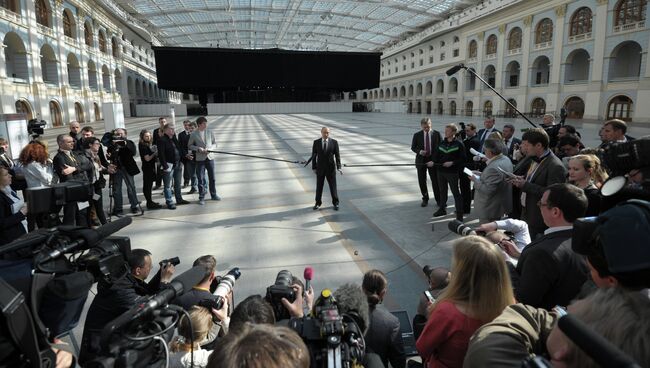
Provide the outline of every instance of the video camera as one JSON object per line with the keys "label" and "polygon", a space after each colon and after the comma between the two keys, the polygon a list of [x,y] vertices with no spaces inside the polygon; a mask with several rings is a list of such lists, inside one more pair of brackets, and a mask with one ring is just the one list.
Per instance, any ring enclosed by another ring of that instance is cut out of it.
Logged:
{"label": "video camera", "polygon": [[313,312],[311,317],[297,318],[290,319],[288,326],[299,334],[308,347],[311,355],[311,368],[331,368],[335,367],[348,368],[355,367],[361,363],[365,355],[365,342],[362,329],[358,326],[362,323],[358,313],[351,311],[340,315],[337,302],[329,289],[324,289],[316,301]]}
{"label": "video camera", "polygon": [[266,299],[271,305],[273,308],[276,320],[288,319],[290,317],[289,313],[283,305],[281,301],[283,298],[287,299],[290,303],[294,302],[296,297],[294,289],[292,288],[293,280],[293,276],[289,270],[281,270],[277,275],[275,283],[267,288]]}
{"label": "video camera", "polygon": [[25,195],[29,213],[35,214],[48,213],[56,213],[58,207],[69,203],[90,201],[94,192],[92,185],[86,182],[76,181],[69,181],[60,183],[47,187],[40,187],[26,188]]}
{"label": "video camera", "polygon": [[69,332],[78,322],[89,291],[93,284],[99,280],[110,283],[124,276],[128,271],[126,260],[130,254],[130,241],[128,237],[109,236],[132,222],[130,218],[123,218],[96,229],[91,229],[68,226],[34,231],[0,248],[0,254],[5,260],[0,261],[0,309],[3,313],[8,331],[15,345],[21,351],[7,355],[18,356],[21,362],[27,361],[34,367],[51,367],[55,365],[56,357],[50,347],[50,341]]}
{"label": "video camera", "polygon": [[47,122],[43,120],[33,119],[32,119],[27,122],[27,127],[28,133],[32,138],[36,138],[41,135],[44,134],[44,129],[47,124]]}

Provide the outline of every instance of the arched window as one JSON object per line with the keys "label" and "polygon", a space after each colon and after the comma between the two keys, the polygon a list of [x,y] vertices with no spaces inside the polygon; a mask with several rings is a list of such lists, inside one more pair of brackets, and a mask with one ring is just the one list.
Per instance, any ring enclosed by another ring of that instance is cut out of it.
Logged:
{"label": "arched window", "polygon": [[50,27],[49,21],[48,10],[48,9],[45,3],[45,0],[36,0],[35,3],[35,7],[36,19],[37,23],[46,27]]}
{"label": "arched window", "polygon": [[99,30],[98,34],[98,38],[99,48],[101,52],[106,53],[107,53],[107,50],[106,39],[103,32]]}
{"label": "arched window", "polygon": [[450,103],[449,110],[449,114],[452,115],[456,115],[456,103],[455,101],[451,101]]}
{"label": "arched window", "polygon": [[15,105],[16,113],[21,114],[25,114],[26,116],[26,120],[30,120],[33,119],[33,115],[32,110],[30,104],[26,101],[21,99],[21,100],[16,101]]}
{"label": "arched window", "polygon": [[472,116],[473,114],[473,103],[472,101],[468,101],[466,104],[465,109],[465,115],[468,116]]}
{"label": "arched window", "polygon": [[19,1],[17,0],[0,0],[0,7],[4,8],[11,11],[15,13],[19,13],[20,12],[19,5],[18,7]]}
{"label": "arched window", "polygon": [[574,36],[589,33],[592,31],[592,13],[590,8],[586,7],[579,8],[572,16],[570,23],[570,32],[569,36]]}
{"label": "arched window", "polygon": [[620,0],[618,4],[616,5],[614,10],[615,22],[614,26],[618,26],[640,22],[645,21],[645,16],[647,5],[647,0]]}
{"label": "arched window", "polygon": [[119,57],[119,45],[115,37],[114,36],[111,40],[111,44],[112,52],[113,57]]}
{"label": "arched window", "polygon": [[468,58],[476,58],[477,56],[477,43],[475,40],[471,40],[473,41],[470,41],[468,53]]}
{"label": "arched window", "polygon": [[62,126],[62,118],[61,109],[59,105],[56,101],[52,100],[49,103],[50,114],[50,118],[52,122],[52,125],[56,127]]}
{"label": "arched window", "polygon": [[63,11],[62,19],[63,21],[63,25],[64,35],[71,38],[75,38],[75,23],[73,17],[70,13],[71,12],[67,9]]}
{"label": "arched window", "polygon": [[532,101],[531,106],[531,111],[533,115],[538,116],[545,114],[546,110],[546,104],[543,98],[536,98]]}
{"label": "arched window", "polygon": [[484,116],[491,116],[493,111],[493,105],[491,101],[489,100],[484,103],[484,108],[483,112]]}
{"label": "arched window", "polygon": [[544,18],[537,24],[535,38],[535,43],[536,45],[547,43],[552,41],[553,35],[553,25],[552,21],[548,18]]}
{"label": "arched window", "polygon": [[486,55],[492,55],[497,53],[497,36],[493,34],[488,37],[486,44]]}
{"label": "arched window", "polygon": [[631,117],[632,107],[633,101],[627,96],[620,95],[613,98],[608,105],[607,115],[607,119],[620,119],[626,121],[631,121]]}
{"label": "arched window", "polygon": [[92,47],[93,45],[93,41],[92,32],[88,23],[85,23],[84,26],[84,36],[85,44]]}
{"label": "arched window", "polygon": [[519,27],[515,27],[510,31],[508,39],[508,50],[514,50],[519,49],[521,48],[522,40],[522,32],[520,28]]}

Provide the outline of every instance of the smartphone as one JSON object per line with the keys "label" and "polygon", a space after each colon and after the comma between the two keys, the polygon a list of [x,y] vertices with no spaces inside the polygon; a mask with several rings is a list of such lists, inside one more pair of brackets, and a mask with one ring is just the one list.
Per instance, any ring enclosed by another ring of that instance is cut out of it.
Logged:
{"label": "smartphone", "polygon": [[431,303],[433,303],[435,302],[435,298],[432,295],[429,290],[425,290],[424,293],[424,294]]}

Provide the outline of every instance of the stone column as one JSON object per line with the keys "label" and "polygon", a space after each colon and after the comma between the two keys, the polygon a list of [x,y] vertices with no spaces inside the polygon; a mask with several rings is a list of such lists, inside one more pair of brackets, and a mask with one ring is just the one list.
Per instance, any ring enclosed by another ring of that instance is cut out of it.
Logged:
{"label": "stone column", "polygon": [[594,50],[591,56],[590,70],[590,80],[585,101],[585,112],[583,117],[586,119],[604,119],[606,114],[607,104],[601,104],[602,89],[605,82],[605,79],[608,74],[605,69],[609,63],[604,62],[608,59],[605,55],[605,49],[607,33],[608,7],[608,0],[597,0],[598,5],[592,20],[592,36],[594,40]]}

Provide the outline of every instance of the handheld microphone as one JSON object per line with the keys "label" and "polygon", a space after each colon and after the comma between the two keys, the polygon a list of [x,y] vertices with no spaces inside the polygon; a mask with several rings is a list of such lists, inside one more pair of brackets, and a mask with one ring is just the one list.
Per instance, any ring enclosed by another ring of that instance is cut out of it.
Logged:
{"label": "handheld microphone", "polygon": [[307,267],[304,269],[304,273],[303,275],[306,282],[305,283],[305,291],[304,289],[305,295],[311,286],[310,284],[313,277],[313,268],[311,267]]}
{"label": "handheld microphone", "polygon": [[641,367],[636,362],[617,347],[612,344],[603,337],[591,330],[586,324],[570,314],[562,317],[558,320],[558,326],[563,333],[596,362],[603,367]]}
{"label": "handheld microphone", "polygon": [[454,66],[446,71],[446,75],[449,76],[453,75],[459,71],[460,69],[464,68],[464,64],[459,64],[455,66]]}

